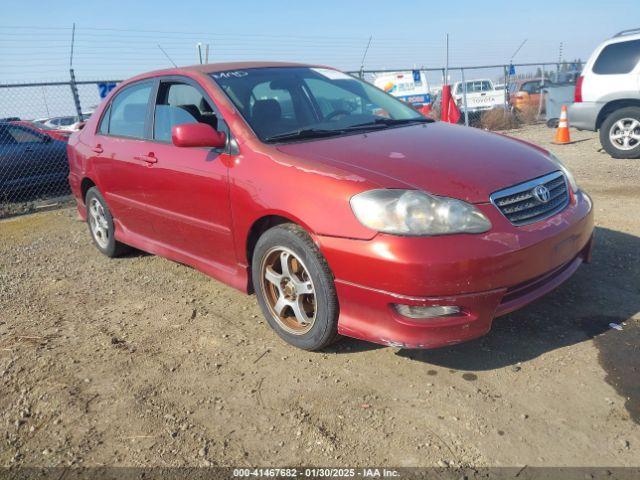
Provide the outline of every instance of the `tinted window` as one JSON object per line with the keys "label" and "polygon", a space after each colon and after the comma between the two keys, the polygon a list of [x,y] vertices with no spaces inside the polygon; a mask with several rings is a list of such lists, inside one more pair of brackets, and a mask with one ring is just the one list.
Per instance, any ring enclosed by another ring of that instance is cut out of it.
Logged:
{"label": "tinted window", "polygon": [[312,78],[304,81],[318,104],[320,110],[325,118],[337,115],[340,112],[363,113],[363,107],[364,105],[360,96],[333,83],[319,79]]}
{"label": "tinted window", "polygon": [[271,82],[264,82],[257,85],[253,88],[250,100],[250,106],[253,113],[256,103],[260,106],[262,102],[275,101],[280,105],[281,113],[284,118],[294,118],[295,114],[294,112],[292,99],[290,91],[284,88],[274,88],[271,86]]}
{"label": "tinted window", "polygon": [[540,93],[541,86],[539,82],[538,81],[534,81],[532,82],[527,82],[523,84],[522,85],[520,90],[524,92],[526,92],[530,94],[536,94]]}
{"label": "tinted window", "polygon": [[8,126],[7,130],[9,134],[13,139],[17,143],[40,143],[44,142],[44,137],[40,135],[33,131],[15,126]]}
{"label": "tinted window", "polygon": [[597,74],[623,74],[631,72],[640,60],[640,40],[632,40],[634,41],[621,42],[608,45],[602,50],[593,67],[593,72]]}
{"label": "tinted window", "polygon": [[155,106],[153,135],[156,140],[171,142],[171,132],[174,125],[189,123],[205,123],[217,130],[227,131],[226,127],[211,104],[198,89],[189,84],[175,83],[163,83],[158,93],[158,99]]}
{"label": "tinted window", "polygon": [[109,123],[111,108],[110,105],[104,113],[99,126],[98,131],[99,134],[104,134],[104,135],[108,134],[109,130]]}
{"label": "tinted window", "polygon": [[228,96],[258,136],[264,141],[277,141],[280,136],[305,130],[342,135],[354,130],[348,129],[371,125],[380,126],[380,120],[399,120],[398,125],[424,120],[423,116],[411,108],[374,86],[338,71],[324,68],[292,67],[267,67],[211,73],[213,78]]}
{"label": "tinted window", "polygon": [[148,82],[133,85],[125,88],[116,96],[111,105],[111,112],[109,126],[109,134],[113,135],[140,138],[144,137],[145,122],[149,98],[152,88],[152,84]]}
{"label": "tinted window", "polygon": [[0,144],[4,145],[9,144],[14,144],[15,142],[14,138],[10,135],[8,131],[5,127],[0,125]]}

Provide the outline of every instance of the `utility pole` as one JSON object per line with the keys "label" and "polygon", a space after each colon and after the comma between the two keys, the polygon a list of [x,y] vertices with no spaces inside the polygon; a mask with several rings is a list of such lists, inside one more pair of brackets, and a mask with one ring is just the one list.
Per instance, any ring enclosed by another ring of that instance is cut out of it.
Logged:
{"label": "utility pole", "polygon": [[209,62],[209,51],[210,45],[208,42],[205,47],[205,64],[208,64]]}
{"label": "utility pole", "polygon": [[199,42],[197,44],[197,49],[198,53],[199,63],[201,64],[203,63],[202,50],[202,44],[203,43]]}
{"label": "utility pole", "polygon": [[563,53],[563,42],[561,41],[559,45],[559,53],[557,66],[556,73],[556,81],[559,81],[560,67],[561,61],[562,63]]}

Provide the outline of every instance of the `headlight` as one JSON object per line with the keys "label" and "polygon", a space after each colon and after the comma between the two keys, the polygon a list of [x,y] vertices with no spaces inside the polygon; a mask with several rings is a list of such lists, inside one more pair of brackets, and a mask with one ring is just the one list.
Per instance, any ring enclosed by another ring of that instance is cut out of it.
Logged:
{"label": "headlight", "polygon": [[438,235],[458,233],[481,233],[491,229],[491,223],[483,214],[472,205],[462,201],[450,198],[433,196],[417,190],[382,189],[368,191],[358,194],[351,198],[351,207],[358,220],[367,227],[377,231],[394,234],[415,236],[424,235]]}
{"label": "headlight", "polygon": [[566,177],[571,188],[575,194],[578,190],[578,186],[576,181],[572,173],[568,169],[553,153],[549,152],[549,157],[560,169]]}

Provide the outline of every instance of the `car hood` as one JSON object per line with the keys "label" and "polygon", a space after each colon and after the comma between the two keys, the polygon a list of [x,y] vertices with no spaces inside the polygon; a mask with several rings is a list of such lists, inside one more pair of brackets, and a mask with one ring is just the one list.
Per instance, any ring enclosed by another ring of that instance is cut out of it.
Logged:
{"label": "car hood", "polygon": [[345,167],[385,188],[417,188],[433,194],[461,199],[473,203],[489,202],[490,193],[549,173],[559,168],[549,159],[545,150],[522,141],[475,129],[435,122],[426,124],[387,129],[361,134],[288,144],[282,144],[277,147],[282,152],[305,160]]}

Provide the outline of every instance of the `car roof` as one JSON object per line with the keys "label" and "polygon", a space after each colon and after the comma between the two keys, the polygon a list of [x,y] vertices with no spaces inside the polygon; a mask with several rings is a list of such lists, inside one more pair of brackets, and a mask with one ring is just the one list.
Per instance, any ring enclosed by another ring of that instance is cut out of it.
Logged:
{"label": "car roof", "polygon": [[607,45],[615,43],[619,43],[629,41],[640,40],[640,33],[628,34],[623,33],[625,32],[621,32],[601,43],[601,45]]}
{"label": "car roof", "polygon": [[187,72],[195,72],[205,74],[209,74],[218,72],[259,68],[282,67],[310,67],[333,68],[321,65],[287,62],[265,61],[246,61],[244,62],[232,62],[201,64],[176,67],[151,71],[136,76],[129,80],[134,80],[159,76],[170,75],[174,75]]}

